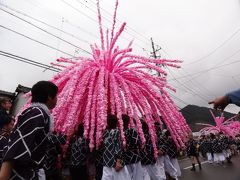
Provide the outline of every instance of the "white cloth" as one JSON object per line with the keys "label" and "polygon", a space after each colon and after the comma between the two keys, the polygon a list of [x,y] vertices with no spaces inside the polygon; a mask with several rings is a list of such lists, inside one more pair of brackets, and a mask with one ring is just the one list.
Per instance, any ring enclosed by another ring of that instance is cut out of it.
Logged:
{"label": "white cloth", "polygon": [[164,158],[164,164],[165,170],[171,177],[176,179],[177,180],[178,179],[177,176],[178,178],[177,174],[178,176],[177,170],[173,165],[171,161],[170,160],[169,156],[167,155],[165,155]]}
{"label": "white cloth", "polygon": [[157,159],[157,163],[156,163],[161,175],[162,180],[163,179],[166,179],[166,177],[164,165],[164,156],[159,156]]}
{"label": "white cloth", "polygon": [[213,158],[212,153],[208,153],[210,152],[206,153],[207,157],[207,159],[210,163],[213,162]]}
{"label": "white cloth", "polygon": [[45,172],[43,168],[41,168],[40,170],[39,168],[38,175],[38,179],[41,180],[46,180],[46,177]]}
{"label": "white cloth", "polygon": [[151,180],[151,179],[145,166],[144,166],[140,164],[139,168],[138,166],[139,170],[138,169],[139,172],[139,180]]}
{"label": "white cloth", "polygon": [[36,102],[32,103],[31,103],[30,107],[32,107],[37,106],[42,108],[46,113],[49,117],[49,122],[50,120],[49,125],[49,130],[51,133],[54,129],[54,119],[50,111],[46,105],[42,103]]}
{"label": "white cloth", "polygon": [[231,155],[231,150],[229,149],[225,150],[223,150],[223,155],[224,153],[225,158],[229,158]]}
{"label": "white cloth", "polygon": [[175,168],[177,171],[177,177],[180,177],[181,175],[181,171],[177,158],[170,158],[170,160],[172,164]]}
{"label": "white cloth", "polygon": [[163,175],[162,176],[161,172],[158,167],[156,163],[152,165],[150,165],[142,166],[146,168],[151,180],[165,180],[163,177],[162,179]]}
{"label": "white cloth", "polygon": [[137,163],[128,165],[126,165],[126,166],[128,170],[130,176],[132,180],[144,180],[144,176],[145,177],[143,170],[144,171],[140,162]]}
{"label": "white cloth", "polygon": [[223,162],[225,159],[225,157],[223,153],[214,153],[214,162],[218,162],[216,163],[220,162]]}
{"label": "white cloth", "polygon": [[118,172],[116,172],[114,168],[112,168],[104,166],[103,169],[103,171],[102,180],[131,180],[131,178],[128,171],[126,166],[125,166]]}

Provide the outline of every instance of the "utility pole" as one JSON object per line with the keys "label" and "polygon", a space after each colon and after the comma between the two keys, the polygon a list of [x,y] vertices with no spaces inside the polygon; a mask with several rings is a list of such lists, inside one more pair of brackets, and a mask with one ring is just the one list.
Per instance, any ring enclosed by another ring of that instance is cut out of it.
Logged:
{"label": "utility pole", "polygon": [[[153,51],[151,53],[151,57],[155,58],[156,59],[162,58],[161,57],[160,53],[158,56],[157,53],[158,52],[161,50],[161,47],[157,46],[156,49],[152,38],[151,39],[152,49]],[[161,75],[158,71],[157,75],[160,77]],[[163,66],[160,64],[155,64],[158,66]]]}

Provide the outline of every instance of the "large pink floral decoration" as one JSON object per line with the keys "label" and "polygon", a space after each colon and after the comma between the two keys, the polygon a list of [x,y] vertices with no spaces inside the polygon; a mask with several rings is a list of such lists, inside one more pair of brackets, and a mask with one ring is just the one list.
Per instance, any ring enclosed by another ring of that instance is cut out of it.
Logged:
{"label": "large pink floral decoration", "polygon": [[[97,0],[98,17],[101,41],[101,46],[99,47],[95,44],[91,46],[92,52],[92,56],[88,58],[82,57],[75,59],[60,58],[56,61],[64,63],[58,67],[63,68],[62,72],[58,73],[52,80],[59,88],[58,102],[56,107],[53,111],[55,122],[55,130],[69,135],[73,129],[81,123],[84,123],[84,136],[90,140],[90,148],[99,147],[102,140],[103,133],[107,125],[107,113],[117,114],[119,127],[124,145],[125,143],[123,128],[122,114],[128,114],[131,118],[130,126],[136,128],[144,145],[145,139],[142,128],[140,117],[148,124],[150,136],[155,150],[155,155],[157,155],[156,140],[156,136],[154,124],[156,121],[167,126],[178,148],[184,146],[184,139],[190,130],[184,118],[177,108],[167,91],[175,91],[171,87],[167,85],[166,79],[167,73],[160,67],[155,64],[161,64],[165,66],[179,68],[180,60],[152,59],[132,54],[131,41],[126,48],[122,49],[115,44],[127,24],[123,23],[119,30],[115,32],[116,13],[118,4],[118,0],[116,3],[111,31],[107,30],[105,35],[103,31],[99,3]],[[159,72],[161,76],[157,77],[147,73],[149,68]]]}
{"label": "large pink floral decoration", "polygon": [[210,109],[210,112],[214,120],[216,125],[215,126],[210,124],[197,123],[200,125],[202,125],[207,126],[199,131],[202,134],[208,134],[212,133],[215,134],[221,132],[223,132],[225,135],[234,137],[238,134],[240,133],[240,122],[238,121],[234,121],[234,120],[236,116],[233,116],[233,117],[226,120],[225,119],[223,115],[223,113],[219,116],[216,117]]}

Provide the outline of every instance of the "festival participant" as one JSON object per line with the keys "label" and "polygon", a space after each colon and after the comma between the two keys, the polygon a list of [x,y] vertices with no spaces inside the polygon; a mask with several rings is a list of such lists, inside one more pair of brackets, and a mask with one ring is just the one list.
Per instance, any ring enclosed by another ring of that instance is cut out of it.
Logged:
{"label": "festival participant", "polygon": [[122,158],[122,143],[119,129],[117,127],[118,118],[114,115],[108,114],[107,121],[107,128],[103,136],[103,171],[102,180],[129,180],[131,179],[126,166],[125,167],[125,163]]}
{"label": "festival participant", "polygon": [[2,167],[0,173],[0,180],[14,179],[38,179],[38,171],[42,168],[45,156],[46,149],[48,144],[48,140],[47,136],[50,131],[53,127],[53,119],[51,115],[50,110],[56,106],[57,100],[58,87],[54,84],[48,81],[40,81],[33,85],[31,90],[32,98],[32,103],[29,108],[25,110],[19,115],[17,123],[10,136],[5,155],[4,155]]}
{"label": "festival participant", "polygon": [[223,152],[224,156],[228,163],[232,163],[231,158],[230,142],[230,138],[223,134],[223,132],[220,132],[219,134],[220,138],[219,139],[222,145]]}
{"label": "festival participant", "polygon": [[204,144],[206,152],[207,159],[210,164],[214,163],[213,162],[213,152],[212,145],[213,137],[212,139],[213,135],[214,134],[211,134],[207,136],[207,139],[206,139]]}
{"label": "festival participant", "polygon": [[6,114],[2,111],[0,111],[0,168],[1,166],[4,153],[3,155],[3,153],[5,149],[6,148],[7,148],[8,139],[11,131],[12,131],[12,130],[14,126],[14,118],[13,120],[10,116],[6,116]]}
{"label": "festival participant", "polygon": [[200,151],[203,158],[206,158],[206,152],[207,154],[206,149],[206,145],[205,145],[207,141],[207,137],[205,135],[201,135],[199,141],[199,146],[200,144],[199,148],[199,152]]}
{"label": "festival participant", "polygon": [[73,141],[70,146],[70,172],[72,180],[80,180],[78,179],[84,180],[88,180],[87,165],[87,156],[88,156],[90,151],[89,148],[89,141],[85,138],[83,136],[84,131],[84,127],[83,124],[80,124],[78,128],[78,132],[76,137],[74,137]]}
{"label": "festival participant", "polygon": [[189,136],[189,139],[187,143],[186,144],[187,150],[187,154],[190,159],[191,159],[192,165],[191,171],[196,171],[195,165],[197,160],[197,162],[200,170],[202,169],[200,160],[199,159],[199,155],[198,146],[199,146],[198,142],[193,139],[193,135],[191,133]]}
{"label": "festival participant", "polygon": [[166,143],[163,135],[161,129],[160,124],[157,122],[155,122],[155,126],[157,139],[158,157],[157,160],[157,164],[158,168],[161,173],[162,177],[161,177],[162,179],[166,179],[165,169],[164,164],[164,155],[166,155],[167,149]]}
{"label": "festival participant", "polygon": [[219,134],[216,134],[215,137],[213,135],[213,151],[214,161],[215,163],[223,165],[225,160],[225,158],[223,152],[223,145],[221,141],[220,140]]}
{"label": "festival participant", "polygon": [[217,109],[224,110],[227,105],[230,104],[234,104],[238,106],[240,106],[240,89],[235,91],[230,92],[225,95],[221,97],[219,97],[214,100],[209,102],[209,104],[213,104],[214,109]]}
{"label": "festival participant", "polygon": [[179,164],[176,157],[177,157],[177,148],[172,138],[171,137],[169,130],[168,129],[165,133],[166,140],[166,144],[167,150],[166,152],[167,156],[165,156],[165,167],[166,171],[172,178],[177,179],[181,176],[181,172]]}
{"label": "festival participant", "polygon": [[141,180],[142,178],[141,173],[142,167],[140,161],[141,160],[140,153],[141,144],[140,139],[136,130],[132,128],[129,128],[129,124],[130,118],[128,115],[124,114],[123,113],[122,117],[124,125],[124,130],[126,141],[126,147],[124,151],[123,152],[123,158],[126,166],[129,172],[130,176],[132,180]]}
{"label": "festival participant", "polygon": [[62,148],[61,146],[66,144],[66,136],[61,134],[56,134],[56,132],[55,132],[51,134],[50,133],[48,137],[49,143],[47,147],[46,153],[46,157],[44,162],[44,166],[43,166],[46,176],[46,180],[60,180],[62,179],[60,171],[60,167],[58,165],[58,157],[62,152]]}
{"label": "festival participant", "polygon": [[12,106],[12,102],[10,98],[4,97],[5,98],[0,98],[0,111],[4,111],[9,114]]}
{"label": "festival participant", "polygon": [[142,155],[141,163],[143,167],[143,168],[147,170],[148,174],[152,180],[165,180],[162,177],[161,171],[159,169],[156,163],[156,160],[154,156],[154,151],[152,143],[149,132],[149,128],[146,122],[142,121],[142,126],[144,134],[146,140],[144,149],[141,151]]}

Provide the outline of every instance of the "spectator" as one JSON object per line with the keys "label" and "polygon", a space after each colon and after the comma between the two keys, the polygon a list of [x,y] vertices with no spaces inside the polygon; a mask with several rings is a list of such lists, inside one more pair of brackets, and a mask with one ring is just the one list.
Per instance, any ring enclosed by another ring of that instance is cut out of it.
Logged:
{"label": "spectator", "polygon": [[9,115],[12,106],[12,102],[10,98],[4,97],[5,98],[1,98],[0,101],[0,112],[2,110],[8,113]]}
{"label": "spectator", "polygon": [[6,116],[4,112],[2,111],[0,111],[0,120],[1,118],[0,125],[0,168],[1,166],[3,157],[3,153],[7,146],[9,136],[11,131],[12,131],[14,124],[14,118],[13,120],[10,116]]}
{"label": "spectator", "polygon": [[0,173],[0,180],[6,180],[14,177],[14,179],[38,179],[38,173],[39,169],[42,169],[45,156],[46,149],[48,144],[48,139],[47,135],[53,127],[53,119],[49,111],[56,106],[57,101],[57,97],[58,87],[54,84],[48,81],[40,81],[33,85],[31,90],[32,96],[32,102],[29,108],[28,108],[21,113],[18,118],[18,121],[9,138],[10,139],[8,143],[6,152],[3,161],[2,167]]}
{"label": "spectator", "polygon": [[214,109],[218,109],[223,111],[228,104],[234,104],[238,106],[240,106],[240,89],[235,91],[230,92],[225,95],[221,97],[219,97],[214,100],[209,102],[209,104],[213,104]]}

